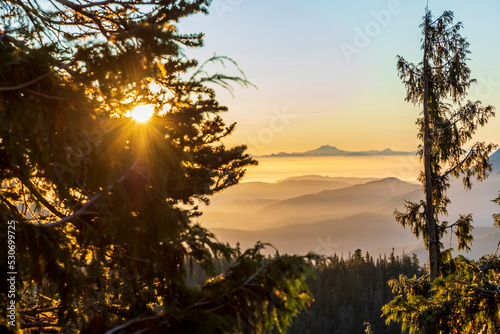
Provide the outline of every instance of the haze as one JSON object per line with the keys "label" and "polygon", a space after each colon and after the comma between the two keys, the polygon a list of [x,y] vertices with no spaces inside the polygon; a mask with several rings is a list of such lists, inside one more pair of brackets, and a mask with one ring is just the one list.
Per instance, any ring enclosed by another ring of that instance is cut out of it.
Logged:
{"label": "haze", "polygon": [[[417,146],[415,121],[421,110],[404,101],[405,90],[396,73],[396,55],[400,55],[413,62],[420,62],[420,25],[426,1],[402,0],[319,1],[310,2],[294,0],[214,0],[208,17],[196,16],[182,22],[180,28],[184,32],[205,32],[205,47],[199,50],[187,50],[187,54],[202,60],[215,54],[228,56],[236,60],[249,79],[258,89],[235,87],[234,98],[221,88],[217,89],[220,102],[231,109],[223,118],[228,122],[239,122],[236,131],[227,141],[227,145],[247,144],[251,154],[262,155],[283,151],[302,151],[328,143],[348,150],[383,149],[390,147],[395,150],[414,151]],[[464,1],[431,0],[428,5],[436,16],[444,10],[454,10],[456,20],[464,23],[463,35],[470,42],[471,58],[468,64],[478,84],[470,89],[471,99],[479,99],[485,104],[500,106],[500,68],[497,63],[500,44],[491,42],[500,32],[497,16],[500,9],[500,2],[493,0]],[[477,140],[500,143],[500,118],[493,118],[478,135]],[[213,71],[228,72],[230,68],[215,67]],[[350,47],[358,49],[353,54],[344,51]],[[368,35],[366,41],[360,36],[360,31]]]}
{"label": "haze", "polygon": [[[410,230],[406,230],[397,223],[393,215],[395,209],[403,211],[404,200],[417,201],[423,199],[421,185],[410,179],[402,180],[400,172],[404,171],[415,178],[419,170],[418,159],[413,156],[396,156],[392,157],[277,157],[265,158],[260,174],[250,172],[250,179],[260,176],[260,181],[245,182],[229,189],[213,198],[210,205],[202,208],[204,213],[198,220],[213,232],[220,240],[234,245],[239,242],[242,248],[250,247],[258,241],[269,242],[282,253],[295,253],[304,254],[312,250],[325,255],[348,253],[361,247],[374,254],[391,252],[393,247],[397,252],[416,253],[425,263],[426,255],[421,240],[417,240]],[[472,251],[467,256],[474,257],[493,252],[500,238],[500,231],[493,227],[492,213],[498,213],[498,206],[490,201],[498,196],[500,180],[500,150],[491,157],[494,169],[486,182],[476,183],[471,191],[465,191],[459,180],[453,180],[449,195],[452,203],[449,207],[449,216],[442,219],[454,221],[462,214],[473,213],[475,231]],[[442,240],[446,247],[456,247],[455,237],[448,235]],[[349,170],[365,170],[365,175],[349,175]],[[326,176],[335,174],[337,168],[344,171],[336,176]],[[292,178],[287,176],[296,173]]]}

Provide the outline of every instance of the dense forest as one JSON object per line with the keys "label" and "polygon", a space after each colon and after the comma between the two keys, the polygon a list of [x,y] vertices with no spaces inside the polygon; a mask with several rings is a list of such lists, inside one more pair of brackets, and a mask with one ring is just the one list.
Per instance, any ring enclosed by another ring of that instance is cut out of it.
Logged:
{"label": "dense forest", "polygon": [[308,279],[308,284],[314,297],[314,301],[307,312],[301,313],[294,321],[287,333],[292,334],[347,334],[364,333],[369,326],[374,333],[401,333],[401,326],[393,324],[387,326],[382,315],[381,307],[394,297],[391,287],[385,282],[402,274],[410,277],[422,275],[423,271],[416,256],[404,254],[400,257],[392,252],[388,257],[379,255],[375,260],[369,253],[363,254],[360,248],[346,259],[335,254],[316,266],[317,277]]}
{"label": "dense forest", "polygon": [[[299,314],[293,321],[291,327],[287,329],[286,334],[346,334],[365,333],[369,327],[374,333],[381,333],[394,334],[401,333],[401,326],[396,324],[386,325],[382,312],[382,306],[394,298],[392,289],[387,282],[400,276],[417,277],[421,276],[427,269],[421,266],[419,260],[415,254],[410,255],[406,254],[398,255],[393,252],[389,254],[379,255],[375,258],[368,252],[364,253],[360,248],[353,253],[328,256],[310,263],[315,272],[306,280],[314,299],[308,304],[307,310]],[[207,279],[206,275],[198,264],[191,264],[189,281],[194,286],[202,286]],[[231,267],[232,263],[222,258],[213,260],[218,272],[224,273]],[[278,300],[269,295],[269,299],[272,303],[281,304]],[[279,253],[268,258],[279,258]],[[280,332],[275,328],[274,333]]]}

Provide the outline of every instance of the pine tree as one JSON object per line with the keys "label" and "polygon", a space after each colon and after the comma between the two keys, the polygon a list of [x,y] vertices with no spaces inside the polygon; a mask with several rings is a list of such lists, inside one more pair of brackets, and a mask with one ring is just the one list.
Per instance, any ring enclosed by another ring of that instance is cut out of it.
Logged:
{"label": "pine tree", "polygon": [[410,227],[417,237],[422,236],[429,255],[430,278],[432,282],[439,274],[440,266],[445,254],[441,254],[442,245],[440,241],[446,230],[452,229],[457,237],[459,249],[468,249],[471,242],[472,215],[461,215],[452,225],[445,221],[440,221],[440,216],[447,216],[447,206],[450,202],[446,194],[451,176],[462,177],[464,188],[471,189],[473,176],[480,182],[486,178],[491,169],[488,158],[489,154],[495,149],[496,145],[477,142],[468,149],[464,147],[472,138],[478,128],[484,125],[494,113],[492,106],[482,107],[479,101],[465,101],[467,90],[475,80],[470,78],[470,70],[466,65],[469,43],[459,33],[462,23],[453,24],[453,12],[445,12],[435,20],[427,8],[422,25],[424,39],[422,39],[423,61],[417,65],[407,62],[403,57],[399,57],[397,65],[399,75],[406,88],[406,100],[423,107],[422,117],[418,118],[419,132],[418,137],[423,141],[418,150],[424,170],[419,177],[426,198],[418,203],[410,202],[405,203],[406,212],[395,212],[396,220],[405,227]]}
{"label": "pine tree", "polygon": [[399,56],[398,67],[399,73],[407,89],[406,100],[423,106],[423,116],[416,121],[420,128],[419,137],[423,142],[418,149],[425,168],[420,177],[426,199],[417,203],[407,202],[405,213],[396,212],[396,219],[405,227],[410,226],[416,236],[422,235],[429,254],[429,275],[409,278],[403,275],[388,282],[397,296],[383,307],[383,313],[387,316],[386,323],[396,322],[401,324],[401,329],[410,333],[496,333],[500,330],[499,275],[500,271],[498,251],[477,261],[469,260],[462,256],[451,258],[451,249],[442,252],[442,245],[440,241],[447,229],[453,229],[457,238],[459,249],[468,249],[472,239],[472,214],[462,215],[452,224],[440,220],[440,216],[447,215],[446,207],[450,202],[446,195],[450,176],[462,177],[464,188],[471,189],[473,175],[479,181],[485,180],[491,170],[488,156],[496,146],[492,144],[477,143],[467,150],[462,148],[472,137],[479,126],[483,126],[494,113],[492,106],[482,107],[480,102],[463,101],[467,95],[467,90],[474,81],[470,77],[470,71],[466,64],[469,43],[458,33],[462,27],[461,23],[453,24],[453,13],[448,11],[436,19],[432,18],[430,11],[426,10],[422,26],[424,35],[422,49],[424,53],[422,64],[412,65]]}
{"label": "pine tree", "polygon": [[[249,84],[244,75],[208,74],[200,64],[183,56],[183,49],[203,46],[203,34],[180,34],[176,25],[180,19],[198,12],[207,13],[210,0],[106,1],[62,0],[48,1],[4,0],[0,4],[0,177],[1,248],[15,244],[16,261],[13,265],[1,262],[2,288],[7,278],[5,272],[15,272],[15,330],[74,333],[116,333],[120,332],[173,333],[265,332],[277,327],[282,331],[311,298],[305,283],[305,275],[311,272],[307,258],[296,256],[263,257],[260,252],[264,245],[241,251],[218,242],[211,233],[196,223],[198,201],[208,202],[211,195],[237,183],[243,175],[245,167],[256,163],[241,146],[227,148],[221,141],[234,130],[234,124],[226,125],[219,114],[228,109],[217,102],[212,82],[229,89],[231,81],[244,86]],[[140,124],[125,115],[136,106],[154,106],[154,115],[146,124]],[[189,282],[190,267],[196,264],[208,278],[202,286]],[[9,296],[3,287],[0,293],[1,313],[5,321]],[[216,261],[221,258],[231,264],[224,272],[217,271]],[[8,224],[15,225],[15,241],[6,233]],[[226,57],[214,57],[209,62],[235,63]]]}

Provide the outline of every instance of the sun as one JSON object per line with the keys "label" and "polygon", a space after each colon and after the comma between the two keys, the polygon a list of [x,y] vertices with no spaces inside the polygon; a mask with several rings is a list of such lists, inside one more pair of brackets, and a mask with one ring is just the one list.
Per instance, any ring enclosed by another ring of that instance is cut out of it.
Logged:
{"label": "sun", "polygon": [[147,105],[141,105],[137,106],[131,110],[127,113],[127,116],[130,117],[139,123],[147,123],[154,113],[154,105],[149,104]]}

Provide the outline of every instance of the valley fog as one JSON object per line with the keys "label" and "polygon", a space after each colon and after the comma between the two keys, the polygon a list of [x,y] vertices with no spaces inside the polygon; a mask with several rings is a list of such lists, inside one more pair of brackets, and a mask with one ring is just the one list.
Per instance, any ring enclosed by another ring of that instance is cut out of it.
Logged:
{"label": "valley fog", "polygon": [[242,183],[256,181],[273,182],[287,178],[313,174],[322,176],[339,177],[379,178],[392,177],[396,177],[402,180],[410,182],[417,182],[416,179],[420,170],[420,165],[418,156],[414,155],[404,155],[400,156],[321,156],[299,157],[256,157],[260,165],[248,167]]}
{"label": "valley fog", "polygon": [[[214,196],[209,206],[202,206],[203,215],[198,219],[201,224],[213,231],[218,239],[233,245],[239,242],[242,248],[250,247],[258,241],[270,243],[282,253],[295,253],[304,254],[311,251],[326,255],[339,254],[348,254],[359,248],[365,249],[373,253],[389,253],[394,249],[399,252],[415,253],[425,262],[426,254],[421,242],[411,232],[398,224],[394,217],[394,210],[404,211],[404,200],[419,202],[423,197],[421,186],[416,180],[420,167],[418,156],[337,156],[315,157],[258,157],[259,166],[248,168],[244,182]],[[500,237],[500,233],[493,226],[492,214],[498,212],[496,205],[490,201],[498,195],[500,187],[500,158],[496,155],[491,158],[494,170],[485,182],[475,182],[472,191],[465,191],[459,179],[452,179],[452,185],[448,193],[452,203],[449,207],[449,216],[440,219],[453,222],[462,214],[472,213],[474,218],[474,240],[472,250],[467,256],[472,257],[493,252]],[[456,247],[454,236],[449,234],[442,239],[446,247]],[[274,249],[269,249],[269,253],[274,253]]]}

